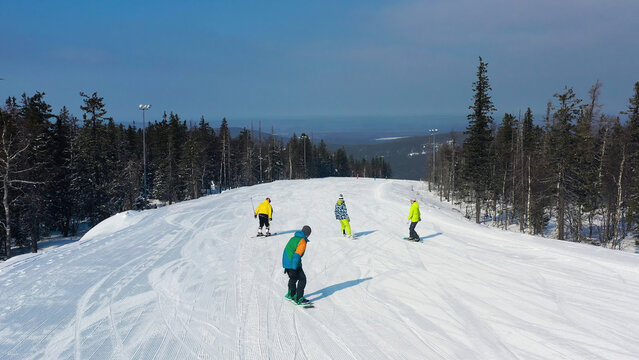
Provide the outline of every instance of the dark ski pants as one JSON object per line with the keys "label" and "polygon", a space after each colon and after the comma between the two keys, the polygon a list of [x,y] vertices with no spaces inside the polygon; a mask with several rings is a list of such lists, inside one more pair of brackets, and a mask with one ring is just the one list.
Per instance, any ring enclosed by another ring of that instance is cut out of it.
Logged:
{"label": "dark ski pants", "polygon": [[268,229],[270,229],[269,219],[268,214],[264,214],[260,213],[259,216],[259,225],[260,231],[264,225]]}
{"label": "dark ski pants", "polygon": [[288,288],[290,293],[293,298],[296,294],[298,298],[302,298],[304,294],[304,291],[306,283],[306,277],[303,270],[300,266],[297,270],[290,269],[286,269],[286,273],[287,273],[289,277]]}
{"label": "dark ski pants", "polygon": [[409,237],[415,239],[419,239],[419,235],[416,233],[415,228],[418,222],[411,222],[409,229]]}

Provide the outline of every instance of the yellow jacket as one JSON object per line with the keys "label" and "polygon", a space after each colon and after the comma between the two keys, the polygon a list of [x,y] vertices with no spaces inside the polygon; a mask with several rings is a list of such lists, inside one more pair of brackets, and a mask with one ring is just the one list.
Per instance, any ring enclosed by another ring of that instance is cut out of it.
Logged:
{"label": "yellow jacket", "polygon": [[255,215],[262,214],[267,214],[271,219],[273,210],[268,200],[265,200],[265,201],[259,204],[255,210]]}
{"label": "yellow jacket", "polygon": [[421,221],[419,206],[418,204],[415,200],[411,205],[409,214],[408,219],[412,222],[417,222]]}

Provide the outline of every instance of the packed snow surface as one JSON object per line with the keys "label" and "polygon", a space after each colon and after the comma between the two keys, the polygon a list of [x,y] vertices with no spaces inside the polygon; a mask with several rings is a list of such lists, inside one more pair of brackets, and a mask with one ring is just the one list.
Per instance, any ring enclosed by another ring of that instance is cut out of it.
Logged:
{"label": "packed snow surface", "polygon": [[[330,178],[311,180],[281,181],[238,189],[153,210],[119,214],[98,225],[81,240],[46,252],[15,257],[0,265],[0,359],[508,359],[637,359],[639,352],[639,256],[590,246],[506,232],[470,222],[448,204],[442,204],[417,181]],[[316,306],[307,310],[284,300],[287,278],[281,267],[282,250],[289,238],[306,223],[313,228],[303,263],[308,280],[306,295]],[[257,225],[252,208],[269,196],[274,209],[271,238],[256,238]],[[334,205],[340,193],[344,195],[356,239],[344,239],[334,215]],[[423,221],[416,226],[423,242],[403,241],[408,232],[409,199],[414,197],[420,202]]]}

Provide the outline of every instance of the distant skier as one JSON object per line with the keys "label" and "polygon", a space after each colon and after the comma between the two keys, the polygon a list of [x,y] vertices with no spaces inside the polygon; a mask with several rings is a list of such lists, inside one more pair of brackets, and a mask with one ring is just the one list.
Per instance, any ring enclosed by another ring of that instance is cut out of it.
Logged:
{"label": "distant skier", "polygon": [[[255,210],[254,216],[256,219],[259,215],[259,227],[258,231],[257,236],[265,236],[263,235],[270,236],[270,225],[269,221],[272,221],[272,216],[273,210],[270,204],[271,200],[267,197],[264,202],[260,203]],[[264,235],[262,232],[262,227],[266,226],[266,232]]]}
{"label": "distant skier", "polygon": [[415,228],[417,224],[421,219],[419,205],[415,199],[410,199],[411,205],[408,217],[408,220],[410,220],[409,233],[409,240],[418,241],[420,238],[418,234],[416,233]]}
{"label": "distant skier", "polygon": [[301,231],[297,231],[294,235],[288,242],[283,252],[283,257],[282,262],[285,273],[289,275],[288,287],[288,291],[285,297],[292,300],[300,306],[311,303],[303,297],[306,283],[306,277],[302,267],[301,259],[304,255],[307,243],[309,242],[308,238],[311,233],[311,229],[308,225],[304,225]]}
{"label": "distant skier", "polygon": [[336,219],[340,222],[343,236],[347,237],[351,239],[353,238],[351,232],[350,223],[350,219],[348,215],[346,206],[343,195],[341,193],[335,206],[335,215]]}

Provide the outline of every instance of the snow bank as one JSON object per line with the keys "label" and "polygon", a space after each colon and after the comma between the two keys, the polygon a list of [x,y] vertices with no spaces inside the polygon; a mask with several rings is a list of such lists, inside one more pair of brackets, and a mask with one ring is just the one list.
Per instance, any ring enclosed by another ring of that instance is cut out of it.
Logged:
{"label": "snow bank", "polygon": [[117,232],[136,224],[146,216],[143,212],[135,211],[126,211],[114,215],[104,220],[88,231],[79,241],[84,241],[92,239]]}

